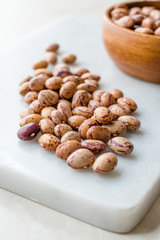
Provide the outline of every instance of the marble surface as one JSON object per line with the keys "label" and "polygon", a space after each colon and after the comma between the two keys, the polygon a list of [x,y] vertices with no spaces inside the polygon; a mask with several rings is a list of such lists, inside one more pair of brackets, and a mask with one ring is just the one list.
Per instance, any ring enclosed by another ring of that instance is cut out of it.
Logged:
{"label": "marble surface", "polygon": [[[0,218],[1,224],[0,233],[3,239],[28,239],[28,235],[32,239],[43,239],[46,235],[48,240],[56,236],[56,239],[79,239],[79,234],[83,232],[82,229],[85,230],[85,234],[84,239],[96,239],[100,237],[105,240],[107,236],[110,239],[153,239],[157,240],[160,233],[160,216],[159,207],[160,201],[158,199],[147,216],[144,219],[141,224],[130,233],[123,235],[111,233],[94,227],[76,220],[27,200],[2,190],[0,192],[0,210],[1,214]],[[52,1],[38,1],[39,5],[36,1],[15,1],[5,1],[4,6],[7,10],[6,12],[1,8],[0,20],[2,37],[0,38],[1,48],[23,36],[38,27],[65,14],[75,14],[73,13],[101,16],[105,8],[109,5],[111,5],[111,1],[78,1],[77,4],[69,4],[73,1],[58,1],[59,3]],[[41,18],[42,12],[45,17]],[[55,6],[57,7],[57,11],[55,11]],[[10,225],[10,231],[7,230]],[[63,8],[59,7],[63,4]],[[34,11],[30,11],[30,9],[34,9]],[[18,4],[19,8],[16,8]],[[5,26],[3,23],[5,20]]]}

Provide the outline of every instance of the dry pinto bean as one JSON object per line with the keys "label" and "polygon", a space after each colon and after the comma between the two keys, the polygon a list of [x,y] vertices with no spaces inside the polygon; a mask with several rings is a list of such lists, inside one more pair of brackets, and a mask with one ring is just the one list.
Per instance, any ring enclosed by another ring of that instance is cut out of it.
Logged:
{"label": "dry pinto bean", "polygon": [[81,106],[79,107],[77,107],[72,110],[72,114],[74,115],[78,115],[83,116],[88,119],[89,118],[91,118],[93,114],[93,111],[87,107]]}
{"label": "dry pinto bean", "polygon": [[95,74],[93,74],[89,72],[83,74],[82,73],[81,78],[85,80],[86,79],[92,79],[98,81],[100,80],[100,76]]}
{"label": "dry pinto bean", "polygon": [[47,107],[44,107],[41,112],[41,114],[42,118],[51,119],[51,115],[52,111],[56,110],[57,109],[51,106]]}
{"label": "dry pinto bean", "polygon": [[81,138],[79,133],[75,131],[72,131],[65,133],[61,139],[61,143],[66,142],[71,140],[75,140],[79,142],[81,142]]}
{"label": "dry pinto bean", "polygon": [[84,83],[84,80],[77,76],[71,75],[72,76],[68,76],[64,78],[63,77],[63,81],[64,83],[69,82],[73,82],[77,85],[82,84],[80,83]]}
{"label": "dry pinto bean", "polygon": [[135,14],[137,15],[133,15],[132,18],[133,19],[135,24],[140,25],[145,17],[144,15],[140,14]]}
{"label": "dry pinto bean", "polygon": [[65,117],[66,122],[70,116],[71,118],[72,114],[71,110],[69,106],[66,102],[61,102],[57,105],[57,109],[61,112],[62,112]]}
{"label": "dry pinto bean", "polygon": [[141,13],[147,16],[149,16],[153,9],[154,11],[155,7],[153,6],[144,6],[143,8],[142,6]]}
{"label": "dry pinto bean", "polygon": [[60,140],[55,136],[51,134],[43,134],[39,139],[39,143],[42,148],[48,151],[52,151],[57,149],[55,148],[59,147],[57,146],[60,145]]}
{"label": "dry pinto bean", "polygon": [[110,92],[108,93],[111,93],[115,99],[117,99],[121,97],[123,97],[123,92],[121,90],[117,89],[112,89],[108,91]]}
{"label": "dry pinto bean", "polygon": [[72,102],[72,108],[78,107],[81,106],[87,106],[87,105],[89,101],[89,97],[87,91],[83,90],[80,90],[76,92],[73,97]]}
{"label": "dry pinto bean", "polygon": [[38,99],[42,104],[47,106],[52,105],[54,105],[58,103],[59,96],[58,96],[57,92],[55,92],[51,90],[44,90],[40,91],[38,95]]}
{"label": "dry pinto bean", "polygon": [[119,104],[114,104],[110,106],[109,109],[112,113],[113,114],[113,118],[116,119],[121,116],[125,115],[129,115],[131,113],[130,109],[126,106],[123,105],[123,106]]}
{"label": "dry pinto bean", "polygon": [[24,78],[19,82],[19,85],[21,85],[26,82],[27,82],[31,81],[29,80],[32,79],[32,76],[28,76]]}
{"label": "dry pinto bean", "polygon": [[95,161],[93,165],[93,171],[96,172],[101,173],[105,173],[113,170],[116,165],[117,165],[118,161],[117,156],[113,153],[107,152],[109,153],[104,153],[99,156]]}
{"label": "dry pinto bean", "polygon": [[85,68],[78,68],[74,70],[73,73],[75,75],[80,76],[85,73],[89,72],[89,70]]}
{"label": "dry pinto bean", "polygon": [[142,27],[146,27],[152,29],[154,24],[154,21],[149,17],[148,17],[144,19],[143,20],[141,24]]}
{"label": "dry pinto bean", "polygon": [[63,113],[58,110],[54,110],[51,114],[51,118],[55,125],[56,123],[56,125],[59,124],[67,122],[66,121],[66,119]]}
{"label": "dry pinto bean", "polygon": [[74,63],[76,60],[76,56],[73,54],[67,54],[63,56],[62,60],[64,63],[68,63],[69,64]]}
{"label": "dry pinto bean", "polygon": [[44,106],[39,100],[37,100],[33,101],[29,106],[29,109],[33,110],[35,114],[36,113],[40,113]]}
{"label": "dry pinto bean", "polygon": [[126,16],[128,14],[128,10],[124,8],[117,8],[111,11],[111,16],[112,20],[117,20],[124,16]]}
{"label": "dry pinto bean", "polygon": [[81,83],[83,84],[79,84],[77,87],[77,90],[84,90],[90,93],[94,92],[97,88],[97,86],[95,85],[85,83]]}
{"label": "dry pinto bean", "polygon": [[53,74],[49,69],[43,68],[38,68],[40,69],[36,69],[34,72],[34,75],[37,76],[41,74],[44,74],[49,76],[50,77],[54,76],[53,75]]}
{"label": "dry pinto bean", "polygon": [[30,90],[29,82],[24,82],[26,83],[21,84],[19,88],[19,94],[22,94],[20,95],[25,96],[27,92],[28,93]]}
{"label": "dry pinto bean", "polygon": [[75,83],[70,81],[71,82],[67,82],[61,86],[63,87],[60,88],[60,90],[59,94],[61,98],[70,99],[72,98],[77,89],[77,87]]}
{"label": "dry pinto bean", "polygon": [[133,113],[137,108],[137,105],[132,99],[124,97],[122,97],[118,99],[117,102],[119,104],[123,106],[127,106]]}
{"label": "dry pinto bean", "polygon": [[33,64],[32,68],[35,70],[41,68],[47,68],[48,64],[47,61],[43,60],[39,61]]}
{"label": "dry pinto bean", "polygon": [[59,44],[55,43],[54,43],[52,44],[51,44],[46,47],[46,51],[49,52],[56,52],[59,48]]}
{"label": "dry pinto bean", "polygon": [[35,91],[29,91],[24,97],[24,101],[28,104],[29,104],[38,99],[38,93]]}
{"label": "dry pinto bean", "polygon": [[101,106],[102,106],[100,102],[96,100],[90,100],[88,104],[88,108],[92,109],[93,111],[97,108]]}
{"label": "dry pinto bean", "polygon": [[152,10],[150,14],[150,16],[153,20],[157,20],[160,19],[160,10],[154,9],[156,10]]}
{"label": "dry pinto bean", "polygon": [[98,81],[90,79],[86,79],[85,78],[84,83],[91,85],[95,85],[97,88],[99,86]]}
{"label": "dry pinto bean", "polygon": [[141,12],[141,8],[139,7],[133,7],[129,9],[129,15],[132,16],[138,14],[142,13]]}
{"label": "dry pinto bean", "polygon": [[153,34],[153,30],[149,28],[143,27],[139,27],[135,29],[135,32],[145,34]]}
{"label": "dry pinto bean", "polygon": [[54,130],[55,126],[53,122],[49,119],[42,119],[39,123],[41,131],[43,134],[47,133],[52,134],[54,133]]}
{"label": "dry pinto bean", "polygon": [[123,122],[119,121],[113,121],[107,124],[108,125],[103,125],[103,127],[106,127],[110,132],[112,136],[118,136],[124,133],[124,131],[125,133],[127,129],[125,124]]}
{"label": "dry pinto bean", "polygon": [[29,88],[33,91],[39,91],[44,89],[45,88],[45,84],[46,78],[44,77],[36,76],[38,77],[33,77],[29,82]]}
{"label": "dry pinto bean", "polygon": [[32,109],[28,109],[24,108],[24,110],[23,108],[19,114],[20,118],[24,118],[26,116],[34,113],[34,112]]}
{"label": "dry pinto bean", "polygon": [[112,113],[108,108],[104,107],[98,107],[100,108],[96,108],[96,110],[94,112],[94,116],[97,121],[102,124],[105,124],[111,122],[113,118],[113,114]]}
{"label": "dry pinto bean", "polygon": [[110,93],[103,93],[101,97],[101,102],[102,106],[107,107],[108,107],[113,104],[115,103],[115,99],[113,95]]}
{"label": "dry pinto bean", "polygon": [[139,129],[141,124],[139,120],[136,118],[132,116],[122,116],[118,118],[118,121],[120,121],[124,123],[127,127],[128,130],[135,130]]}
{"label": "dry pinto bean", "polygon": [[108,143],[108,145],[113,152],[115,152],[120,155],[126,155],[130,154],[133,150],[134,146],[133,145],[128,139],[121,137],[115,137],[111,139],[110,139]]}
{"label": "dry pinto bean", "polygon": [[104,142],[105,142],[109,139],[111,135],[109,130],[107,128],[100,126],[94,126],[90,128],[89,128],[86,134],[86,138],[89,139],[100,140]]}
{"label": "dry pinto bean", "polygon": [[78,130],[78,131],[80,135],[83,139],[86,139],[86,134],[89,128],[93,126],[98,126],[98,123],[95,119],[91,118],[86,120],[80,125],[80,126]]}
{"label": "dry pinto bean", "polygon": [[23,126],[29,123],[33,123],[34,122],[39,123],[42,118],[39,114],[31,114],[26,116],[20,120],[20,126]]}
{"label": "dry pinto bean", "polygon": [[79,149],[75,151],[67,158],[67,164],[71,167],[75,169],[78,169],[90,167],[94,162],[95,161],[95,157],[93,153],[87,149]]}
{"label": "dry pinto bean", "polygon": [[77,128],[87,119],[83,116],[80,116],[76,115],[74,116],[70,116],[72,117],[68,118],[68,124],[73,128]]}
{"label": "dry pinto bean", "polygon": [[28,141],[34,139],[38,134],[40,130],[39,124],[37,123],[29,123],[25,125],[20,128],[17,133],[18,138],[24,141]]}
{"label": "dry pinto bean", "polygon": [[120,26],[128,28],[132,28],[134,25],[134,21],[131,16],[126,16],[122,17],[114,22]]}
{"label": "dry pinto bean", "polygon": [[75,140],[71,140],[66,142],[65,142],[59,145],[56,150],[56,156],[61,159],[66,160],[67,160],[67,159],[69,156],[70,155],[75,151],[81,148],[81,143]]}
{"label": "dry pinto bean", "polygon": [[59,77],[50,77],[52,78],[48,78],[45,83],[46,88],[50,89],[51,90],[59,90],[61,86],[63,83],[62,79]]}
{"label": "dry pinto bean", "polygon": [[57,57],[55,53],[53,52],[47,52],[45,56],[45,59],[48,64],[55,64],[57,61]]}
{"label": "dry pinto bean", "polygon": [[61,77],[62,79],[66,77],[66,76],[70,76],[71,74],[72,73],[68,70],[59,69],[61,70],[57,71],[56,75],[57,77]]}
{"label": "dry pinto bean", "polygon": [[71,110],[72,106],[71,102],[65,99],[61,99],[58,101],[58,105],[60,103],[66,103]]}
{"label": "dry pinto bean", "polygon": [[61,138],[64,134],[70,131],[74,131],[73,130],[69,125],[65,124],[60,124],[56,125],[56,126],[54,130],[54,132],[56,136]]}
{"label": "dry pinto bean", "polygon": [[86,140],[82,141],[81,145],[83,146],[81,147],[89,150],[96,154],[97,153],[99,153],[105,150],[106,148],[106,147],[105,143],[99,140]]}
{"label": "dry pinto bean", "polygon": [[100,102],[101,101],[101,97],[104,92],[105,94],[105,91],[103,90],[97,90],[93,92],[93,100],[99,101]]}
{"label": "dry pinto bean", "polygon": [[[69,71],[69,66],[66,64],[62,63],[60,64],[56,64],[54,68],[54,74],[56,75],[61,71]],[[72,75],[71,73],[70,75]]]}

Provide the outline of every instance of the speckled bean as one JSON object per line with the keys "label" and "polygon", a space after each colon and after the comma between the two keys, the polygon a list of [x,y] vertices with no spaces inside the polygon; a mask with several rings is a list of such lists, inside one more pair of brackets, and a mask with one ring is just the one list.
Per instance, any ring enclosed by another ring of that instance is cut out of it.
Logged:
{"label": "speckled bean", "polygon": [[26,83],[21,84],[19,88],[19,95],[20,93],[23,97],[24,96],[30,91],[29,82],[24,82]]}
{"label": "speckled bean", "polygon": [[64,134],[70,131],[74,131],[73,130],[69,125],[65,124],[59,124],[55,126],[54,132],[56,136],[61,138]]}
{"label": "speckled bean", "polygon": [[81,138],[79,133],[75,131],[72,131],[65,133],[61,139],[61,143],[66,142],[71,140],[75,140],[79,142],[81,142]]}
{"label": "speckled bean", "polygon": [[45,50],[48,52],[56,52],[59,48],[59,44],[55,43],[48,45]]}
{"label": "speckled bean", "polygon": [[106,148],[106,147],[105,143],[99,140],[86,140],[82,141],[81,145],[83,146],[81,147],[89,150],[96,154],[97,153],[104,151]]}
{"label": "speckled bean", "polygon": [[108,93],[111,93],[115,99],[117,99],[121,97],[123,97],[123,92],[121,90],[117,89],[112,89],[108,91],[110,92]]}
{"label": "speckled bean", "polygon": [[125,124],[123,122],[119,121],[113,121],[107,124],[108,125],[103,125],[103,127],[107,127],[107,128],[110,132],[112,136],[117,136],[121,135],[126,132],[127,128]]}
{"label": "speckled bean", "polygon": [[62,79],[59,77],[50,77],[52,78],[48,78],[45,83],[46,88],[50,89],[51,90],[59,90],[61,86],[63,83]]}
{"label": "speckled bean", "polygon": [[63,81],[64,83],[69,82],[73,82],[77,85],[82,84],[80,83],[84,83],[84,80],[77,76],[71,75],[72,76],[68,76],[64,78],[63,77]]}
{"label": "speckled bean", "polygon": [[86,138],[89,139],[100,140],[104,142],[105,142],[109,139],[111,135],[109,130],[107,128],[100,126],[91,126],[93,127],[89,128],[86,134]]}
{"label": "speckled bean", "polygon": [[89,70],[85,68],[78,68],[74,70],[73,73],[75,75],[80,76],[85,73],[89,72]]}
{"label": "speckled bean", "polygon": [[35,70],[41,68],[47,68],[48,64],[47,61],[43,60],[39,61],[33,64],[32,68]]}
{"label": "speckled bean", "polygon": [[111,139],[110,139],[108,143],[108,145],[113,152],[115,152],[120,155],[126,155],[130,154],[133,150],[134,146],[133,145],[128,139],[121,137],[115,137]]}
{"label": "speckled bean", "polygon": [[56,156],[61,159],[65,160],[75,151],[81,148],[81,143],[75,140],[71,140],[66,142],[65,142],[59,145],[56,150]]}
{"label": "speckled bean", "polygon": [[63,62],[66,63],[70,64],[75,62],[76,60],[76,56],[73,54],[67,54],[63,56],[62,59]]}
{"label": "speckled bean", "polygon": [[105,107],[109,107],[110,105],[115,104],[115,100],[114,96],[110,93],[103,93],[101,97],[101,105]]}
{"label": "speckled bean", "polygon": [[92,109],[88,108],[89,107],[79,106],[81,107],[77,107],[72,110],[72,114],[74,115],[78,115],[83,116],[88,119],[89,118],[91,118],[93,114],[93,113]]}
{"label": "speckled bean", "polygon": [[93,153],[87,149],[79,149],[75,151],[67,158],[67,164],[71,167],[75,169],[87,168],[91,166],[94,162],[95,161],[95,157]]}
{"label": "speckled bean", "polygon": [[57,92],[55,92],[51,90],[43,90],[41,91],[40,91],[38,95],[38,99],[42,104],[46,106],[53,105],[57,104],[58,102],[59,97]]}
{"label": "speckled bean", "polygon": [[100,102],[101,101],[101,97],[104,92],[105,94],[105,91],[103,90],[97,90],[93,92],[93,100],[99,101]]}
{"label": "speckled bean", "polygon": [[138,130],[139,129],[141,124],[139,120],[136,118],[132,116],[122,116],[118,118],[118,121],[120,121],[124,123],[127,127],[128,130]]}
{"label": "speckled bean", "polygon": [[18,138],[24,141],[28,141],[34,139],[38,134],[40,130],[39,124],[37,123],[29,123],[25,125],[20,128],[17,133]]}
{"label": "speckled bean", "polygon": [[113,153],[107,152],[109,153],[104,153],[99,156],[95,161],[93,165],[93,171],[96,172],[101,173],[105,173],[113,170],[116,165],[117,165],[118,161],[117,156]]}
{"label": "speckled bean", "polygon": [[70,116],[72,117],[68,118],[68,123],[72,128],[76,129],[87,119],[83,116],[76,115],[74,116]]}
{"label": "speckled bean", "polygon": [[86,139],[86,134],[89,128],[93,126],[98,126],[98,123],[95,119],[91,118],[86,120],[80,125],[80,126],[78,130],[78,131],[80,135],[83,139]]}
{"label": "speckled bean", "polygon": [[134,21],[131,16],[124,16],[119,19],[115,21],[115,23],[122,27],[131,28],[134,26]]}
{"label": "speckled bean", "polygon": [[43,118],[51,119],[51,115],[52,111],[56,110],[57,109],[51,106],[47,106],[49,107],[44,107],[41,112],[42,119]]}
{"label": "speckled bean", "polygon": [[42,119],[39,123],[41,131],[44,135],[46,133],[53,134],[54,132],[55,124],[49,119]]}
{"label": "speckled bean", "polygon": [[114,104],[110,106],[109,109],[112,113],[113,114],[113,118],[114,120],[121,116],[125,115],[129,115],[131,112],[129,108],[128,107],[123,105],[123,106],[119,104]]}
{"label": "speckled bean", "polygon": [[19,82],[19,85],[21,85],[26,82],[28,82],[34,77],[30,76],[28,76],[24,78]]}
{"label": "speckled bean", "polygon": [[124,106],[128,107],[133,113],[137,108],[137,105],[132,99],[124,97],[122,97],[118,99],[117,102],[119,104],[123,106]]}
{"label": "speckled bean", "polygon": [[87,106],[87,105],[89,101],[89,97],[87,91],[84,90],[80,90],[76,92],[73,97],[72,102],[72,108],[75,108],[81,106]]}
{"label": "speckled bean", "polygon": [[51,134],[43,134],[39,139],[39,143],[42,148],[48,151],[52,151],[57,149],[55,148],[59,147],[57,146],[60,145],[60,140],[55,136]]}
{"label": "speckled bean", "polygon": [[71,118],[72,114],[71,110],[67,103],[63,102],[61,102],[57,105],[57,109],[61,112],[62,112],[65,117],[66,122],[70,116]]}
{"label": "speckled bean", "polygon": [[57,61],[57,55],[53,52],[47,52],[45,56],[45,59],[48,64],[55,64]]}
{"label": "speckled bean", "polygon": [[100,80],[100,76],[95,74],[93,74],[89,72],[83,74],[82,73],[81,78],[85,80],[86,79],[92,79],[98,81]]}
{"label": "speckled bean", "polygon": [[34,101],[38,99],[38,93],[35,91],[29,91],[24,97],[24,101],[28,104],[30,104]]}
{"label": "speckled bean", "polygon": [[44,77],[36,76],[38,77],[33,77],[29,82],[29,88],[33,91],[40,91],[44,89],[45,88],[45,84],[46,78]]}
{"label": "speckled bean", "polygon": [[65,83],[64,83],[60,89],[59,94],[61,98],[70,99],[72,98],[77,89],[77,87],[75,83],[70,81]]}
{"label": "speckled bean", "polygon": [[39,100],[37,100],[33,101],[29,106],[29,109],[33,110],[35,114],[36,113],[40,113],[44,106]]}
{"label": "speckled bean", "polygon": [[94,92],[97,88],[98,86],[86,83],[81,83],[83,84],[79,84],[77,87],[77,90],[84,90],[88,92],[89,93],[90,93]]}
{"label": "speckled bean", "polygon": [[100,108],[96,108],[96,110],[94,112],[94,116],[97,121],[102,124],[105,124],[111,122],[113,118],[113,114],[112,113],[108,108],[104,107],[98,107]]}
{"label": "speckled bean", "polygon": [[49,69],[43,68],[38,68],[40,69],[36,69],[34,72],[34,75],[37,76],[41,74],[44,74],[49,76],[50,77],[54,76],[53,75],[53,74]]}
{"label": "speckled bean", "polygon": [[85,78],[84,83],[91,85],[95,85],[97,88],[99,86],[98,81],[91,79],[86,79]]}
{"label": "speckled bean", "polygon": [[23,126],[29,123],[33,123],[34,122],[39,123],[42,118],[39,114],[31,114],[26,116],[20,120],[20,126]]}
{"label": "speckled bean", "polygon": [[24,108],[24,110],[23,108],[19,114],[20,118],[23,118],[27,116],[27,115],[34,114],[34,111],[32,109],[28,109]]}
{"label": "speckled bean", "polygon": [[71,102],[65,99],[59,99],[58,104],[61,103],[66,103],[71,110],[72,106]]}
{"label": "speckled bean", "polygon": [[56,123],[56,125],[59,124],[67,122],[66,121],[66,119],[63,113],[58,110],[54,110],[51,114],[51,118],[55,125]]}
{"label": "speckled bean", "polygon": [[97,108],[101,106],[102,106],[100,102],[96,100],[90,100],[88,104],[88,108],[92,109],[93,111]]}

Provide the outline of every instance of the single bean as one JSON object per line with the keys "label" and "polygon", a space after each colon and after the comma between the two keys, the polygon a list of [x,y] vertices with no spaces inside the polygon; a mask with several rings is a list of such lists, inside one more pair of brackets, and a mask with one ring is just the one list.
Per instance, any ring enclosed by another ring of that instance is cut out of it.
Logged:
{"label": "single bean", "polygon": [[67,54],[63,56],[62,60],[64,63],[68,63],[69,64],[74,63],[76,60],[76,56],[73,54]]}
{"label": "single bean", "polygon": [[34,69],[34,70],[43,68],[47,68],[48,64],[47,61],[43,60],[42,60],[40,61],[39,61],[33,64],[32,68]]}
{"label": "single bean", "polygon": [[59,124],[55,126],[54,131],[54,132],[56,136],[61,138],[64,134],[70,131],[74,131],[73,130],[69,125],[65,124]]}
{"label": "single bean", "polygon": [[66,103],[71,110],[72,106],[71,102],[65,99],[61,99],[58,101],[58,105],[60,103]]}
{"label": "single bean", "polygon": [[55,43],[54,43],[52,44],[51,44],[46,47],[46,51],[49,52],[56,52],[59,48],[59,44]]}
{"label": "single bean", "polygon": [[34,111],[33,110],[24,108],[24,110],[23,108],[19,114],[20,118],[24,118],[26,116],[34,113]]}
{"label": "single bean", "polygon": [[58,110],[54,110],[51,114],[51,118],[55,125],[56,123],[56,125],[59,124],[67,122],[66,121],[66,119],[63,113]]}
{"label": "single bean", "polygon": [[39,123],[42,134],[48,133],[49,134],[53,134],[54,132],[55,124],[49,119],[42,119]]}
{"label": "single bean", "polygon": [[113,104],[115,104],[115,100],[114,96],[110,93],[103,93],[101,97],[101,102],[102,106],[107,107],[108,107]]}
{"label": "single bean", "polygon": [[139,120],[136,118],[132,116],[122,116],[118,118],[118,121],[120,121],[124,123],[127,127],[128,130],[135,130],[139,129],[141,124]]}
{"label": "single bean", "polygon": [[63,113],[63,114],[65,117],[65,121],[67,121],[70,116],[71,118],[72,114],[71,110],[69,106],[66,102],[60,102],[57,106],[57,110],[58,110]]}
{"label": "single bean", "polygon": [[29,88],[33,91],[40,91],[44,89],[45,87],[45,85],[46,77],[42,77],[38,76],[37,77],[33,77],[29,82]]}
{"label": "single bean", "polygon": [[61,86],[63,87],[60,88],[60,90],[59,94],[61,98],[70,99],[72,98],[77,89],[77,87],[75,83],[70,81],[71,82],[67,82]]}
{"label": "single bean", "polygon": [[141,13],[147,16],[149,16],[151,13],[153,9],[154,11],[155,7],[153,6],[144,6],[143,8],[142,6]]}
{"label": "single bean", "polygon": [[123,97],[123,92],[121,90],[117,89],[112,89],[108,91],[110,92],[108,93],[111,93],[115,99],[117,99],[121,97]]}
{"label": "single bean", "polygon": [[141,14],[141,8],[139,7],[133,7],[129,9],[129,15],[132,16],[139,14]]}
{"label": "single bean", "polygon": [[74,115],[78,115],[83,116],[88,119],[89,118],[91,118],[93,114],[93,111],[87,107],[81,106],[82,107],[77,107],[72,110],[72,114]]}
{"label": "single bean", "polygon": [[59,145],[56,150],[56,156],[61,159],[66,160],[67,160],[68,157],[75,151],[81,148],[81,143],[75,140],[71,140],[66,142],[65,142]]}
{"label": "single bean", "polygon": [[111,16],[112,20],[118,20],[124,16],[128,15],[128,10],[124,8],[117,8],[111,11]]}
{"label": "single bean", "polygon": [[23,126],[29,123],[33,123],[34,122],[39,123],[42,118],[39,114],[31,114],[26,116],[20,120],[20,126]]}
{"label": "single bean", "polygon": [[85,68],[78,68],[74,70],[73,73],[75,75],[80,76],[85,73],[89,72],[89,70]]}
{"label": "single bean", "polygon": [[30,91],[29,82],[24,82],[26,83],[21,84],[19,88],[19,95],[20,93],[23,97],[24,96]]}
{"label": "single bean", "polygon": [[49,69],[43,68],[38,68],[40,69],[36,69],[34,72],[34,75],[37,76],[41,74],[44,74],[49,76],[50,77],[54,76],[53,75],[53,74]]}
{"label": "single bean", "polygon": [[40,130],[39,124],[37,123],[29,123],[25,125],[20,128],[17,133],[18,138],[24,141],[28,141],[34,139],[38,134]]}
{"label": "single bean", "polygon": [[108,108],[104,107],[98,107],[100,108],[96,108],[96,110],[94,112],[94,116],[97,121],[102,124],[105,124],[111,122],[113,118],[113,114],[112,113]]}
{"label": "single bean", "polygon": [[101,173],[105,173],[113,170],[116,165],[117,165],[118,161],[117,156],[113,153],[107,152],[109,153],[104,153],[99,156],[95,161],[93,165],[93,171],[96,172]]}
{"label": "single bean", "polygon": [[97,108],[103,105],[98,101],[96,100],[90,100],[88,104],[88,108],[92,109],[93,111]]}
{"label": "single bean", "polygon": [[58,103],[59,96],[58,96],[57,92],[55,92],[51,90],[44,90],[40,91],[38,95],[38,99],[42,104],[47,106],[52,105],[54,105]]}
{"label": "single bean", "polygon": [[62,143],[72,140],[77,140],[75,141],[81,142],[81,138],[79,133],[75,131],[71,131],[66,133],[62,136],[61,140],[61,144]]}
{"label": "single bean", "polygon": [[113,136],[117,136],[121,135],[127,131],[127,127],[126,126],[123,122],[119,121],[113,121],[107,124],[108,125],[103,125],[103,127],[106,127],[110,132],[112,137]]}
{"label": "single bean", "polygon": [[46,88],[50,89],[51,90],[59,90],[63,83],[62,79],[59,77],[50,77],[52,78],[48,78],[45,83]]}
{"label": "single bean", "polygon": [[29,82],[32,78],[32,76],[28,76],[24,78],[19,82],[19,85],[21,85],[26,82]]}
{"label": "single bean", "polygon": [[129,115],[131,112],[129,108],[127,107],[129,106],[126,106],[118,104],[114,104],[110,106],[109,109],[113,115],[113,118],[114,120],[121,116],[125,115]]}
{"label": "single bean", "polygon": [[127,28],[132,28],[134,25],[134,21],[131,16],[124,16],[119,19],[114,22],[120,26]]}
{"label": "single bean", "polygon": [[113,151],[120,155],[126,155],[130,154],[133,150],[134,146],[133,145],[130,141],[125,138],[121,137],[116,137],[112,138],[110,141],[109,139],[108,145],[112,151]]}
{"label": "single bean", "polygon": [[44,107],[41,112],[41,114],[42,118],[49,119],[51,119],[51,113],[55,110],[57,109],[51,106],[48,107]]}
{"label": "single bean", "polygon": [[55,64],[57,61],[57,55],[53,52],[47,52],[45,56],[45,59],[48,64]]}
{"label": "single bean", "polygon": [[81,106],[87,106],[87,105],[89,101],[89,97],[87,91],[84,90],[80,90],[76,92],[73,97],[72,102],[72,108],[75,108]]}
{"label": "single bean", "polygon": [[29,91],[24,97],[24,101],[28,104],[30,104],[34,101],[38,99],[38,93],[35,91]]}
{"label": "single bean", "polygon": [[57,146],[60,145],[60,140],[55,136],[51,134],[43,134],[39,139],[39,143],[42,148],[48,151],[52,151],[57,149],[55,148],[59,147]]}
{"label": "single bean", "polygon": [[100,140],[104,142],[105,142],[109,139],[111,135],[109,130],[107,128],[100,126],[94,126],[90,128],[89,128],[86,134],[86,138],[89,139]]}
{"label": "single bean", "polygon": [[86,140],[82,141],[81,145],[83,146],[81,147],[89,150],[96,154],[97,153],[99,153],[105,150],[106,148],[106,147],[105,143],[99,140]]}
{"label": "single bean", "polygon": [[87,119],[83,116],[76,115],[74,116],[70,116],[72,117],[68,118],[68,123],[72,128],[77,129],[78,129],[78,127]]}
{"label": "single bean", "polygon": [[86,120],[80,125],[80,126],[78,130],[78,131],[80,135],[83,139],[86,139],[86,134],[89,128],[93,126],[98,126],[98,123],[95,119],[91,118]]}
{"label": "single bean", "polygon": [[149,28],[143,27],[139,27],[135,29],[135,32],[145,34],[153,34],[153,30]]}
{"label": "single bean", "polygon": [[33,101],[29,106],[29,109],[33,110],[35,114],[36,113],[40,113],[44,106],[39,100],[37,100]]}
{"label": "single bean", "polygon": [[133,113],[137,108],[137,105],[132,99],[124,97],[120,98],[117,100],[117,103],[123,106],[127,106]]}
{"label": "single bean", "polygon": [[89,93],[93,93],[97,88],[97,86],[95,85],[85,83],[81,83],[83,84],[79,84],[77,87],[77,90],[84,90],[88,92]]}

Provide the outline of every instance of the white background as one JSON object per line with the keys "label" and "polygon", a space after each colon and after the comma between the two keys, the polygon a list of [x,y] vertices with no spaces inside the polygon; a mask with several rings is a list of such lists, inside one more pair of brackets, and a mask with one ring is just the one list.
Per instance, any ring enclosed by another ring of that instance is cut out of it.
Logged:
{"label": "white background", "polygon": [[[4,240],[39,240],[43,239],[48,240],[52,239],[59,240],[73,239],[94,240],[99,239],[122,240],[144,240],[156,240],[160,239],[160,197],[155,203],[152,208],[142,221],[133,231],[128,234],[117,234],[105,231],[67,216],[11,193],[4,190],[0,189],[0,238]],[[61,17],[71,15],[86,15],[102,17],[106,8],[111,5],[121,1],[101,0],[0,0],[0,49],[3,49],[9,45],[24,37],[35,30]]]}

